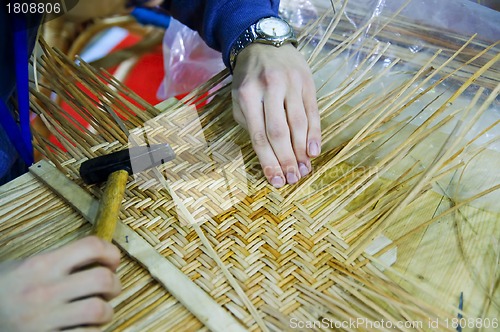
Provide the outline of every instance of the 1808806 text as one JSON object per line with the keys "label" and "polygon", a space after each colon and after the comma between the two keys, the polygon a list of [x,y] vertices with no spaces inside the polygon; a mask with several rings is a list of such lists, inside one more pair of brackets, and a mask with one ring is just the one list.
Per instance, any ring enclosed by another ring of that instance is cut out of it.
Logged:
{"label": "1808806 text", "polygon": [[42,1],[28,2],[8,1],[6,5],[7,13],[10,14],[60,14],[64,9],[64,4],[59,1]]}

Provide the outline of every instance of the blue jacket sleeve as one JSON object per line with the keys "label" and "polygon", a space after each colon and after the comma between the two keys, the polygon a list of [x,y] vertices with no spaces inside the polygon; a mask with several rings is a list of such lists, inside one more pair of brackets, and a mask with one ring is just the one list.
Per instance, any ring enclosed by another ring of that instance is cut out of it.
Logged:
{"label": "blue jacket sleeve", "polygon": [[[4,103],[9,107],[13,105],[8,102],[10,97],[14,94],[16,86],[15,67],[16,61],[24,62],[28,66],[29,59],[16,59],[14,52],[13,30],[12,15],[8,14],[4,5],[0,6],[0,103]],[[26,165],[15,148],[11,138],[7,134],[8,131],[3,127],[4,119],[0,119],[0,185],[7,182],[24,173],[28,170]],[[41,15],[30,15],[26,17],[29,27],[27,45],[30,54],[35,44],[38,26],[41,19]]]}
{"label": "blue jacket sleeve", "polygon": [[170,1],[166,0],[163,5],[166,10],[176,19],[193,29],[199,32],[201,36],[210,47],[221,52],[225,64],[229,67],[229,55],[231,47],[241,33],[251,25],[263,17],[278,16],[279,0],[172,0]]}

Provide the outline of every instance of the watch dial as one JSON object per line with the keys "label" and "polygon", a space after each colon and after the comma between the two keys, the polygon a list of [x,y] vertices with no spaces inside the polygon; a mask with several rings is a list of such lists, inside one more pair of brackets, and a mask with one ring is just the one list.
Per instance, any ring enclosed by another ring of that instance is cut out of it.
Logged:
{"label": "watch dial", "polygon": [[259,29],[260,27],[261,31],[270,36],[278,37],[282,36],[286,36],[289,32],[290,31],[290,27],[284,21],[274,18],[263,19],[259,24]]}

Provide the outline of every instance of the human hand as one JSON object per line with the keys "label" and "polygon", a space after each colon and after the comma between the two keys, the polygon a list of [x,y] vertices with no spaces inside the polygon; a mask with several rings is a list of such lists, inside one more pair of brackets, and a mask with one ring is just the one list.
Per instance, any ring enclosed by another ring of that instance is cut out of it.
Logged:
{"label": "human hand", "polygon": [[319,155],[321,150],[321,130],[314,83],[310,69],[303,56],[291,45],[284,45],[278,48],[271,45],[253,43],[239,53],[233,73],[232,93],[233,99],[233,114],[236,121],[249,131],[253,147],[258,157],[265,175],[269,182],[278,189],[287,183],[292,184],[311,172],[311,159]]}
{"label": "human hand", "polygon": [[[8,332],[13,331],[35,331],[39,332],[59,330],[70,327],[89,326],[85,331],[92,331],[94,327],[111,321],[113,309],[107,301],[116,296],[121,290],[121,283],[114,273],[120,262],[120,251],[111,244],[92,236],[80,240],[54,251],[37,255],[22,261],[8,262],[0,265],[0,330]],[[90,265],[94,266],[88,269],[81,269]]]}

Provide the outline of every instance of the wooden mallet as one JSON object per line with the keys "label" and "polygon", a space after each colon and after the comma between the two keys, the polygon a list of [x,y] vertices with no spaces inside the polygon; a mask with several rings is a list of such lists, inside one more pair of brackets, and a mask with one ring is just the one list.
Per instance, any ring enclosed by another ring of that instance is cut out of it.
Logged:
{"label": "wooden mallet", "polygon": [[80,174],[85,183],[90,184],[100,183],[106,181],[106,185],[100,202],[94,227],[94,233],[99,237],[107,241],[112,241],[115,228],[129,175],[140,172],[159,165],[175,158],[175,153],[168,144],[158,144],[158,145],[134,147],[91,159],[83,163],[80,168]]}

